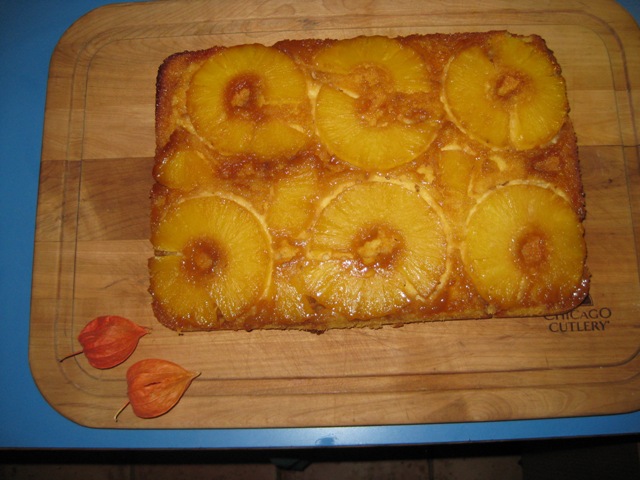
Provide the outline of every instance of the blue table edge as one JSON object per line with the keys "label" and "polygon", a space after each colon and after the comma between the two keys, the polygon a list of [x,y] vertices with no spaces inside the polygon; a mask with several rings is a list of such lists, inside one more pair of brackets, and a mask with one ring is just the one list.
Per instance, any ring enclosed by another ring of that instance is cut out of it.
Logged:
{"label": "blue table edge", "polygon": [[[375,426],[238,429],[185,429],[157,430],[95,429],[79,425],[63,417],[50,406],[38,391],[29,370],[28,350],[31,279],[31,271],[44,107],[50,57],[59,39],[67,28],[85,13],[111,2],[106,0],[72,0],[53,4],[43,0],[24,2],[0,1],[0,46],[0,64],[15,66],[0,70],[0,91],[6,111],[14,114],[0,116],[0,144],[5,147],[0,165],[0,189],[3,207],[0,211],[0,224],[5,235],[0,236],[0,247],[3,268],[0,272],[0,304],[4,306],[2,317],[7,330],[12,332],[11,341],[3,341],[0,358],[5,366],[0,373],[6,393],[0,396],[0,448],[146,448],[168,449],[233,448],[241,449],[264,448],[282,449],[339,446],[391,446],[470,442],[509,441],[612,435],[634,435],[640,433],[640,412],[587,417],[437,424]],[[640,2],[636,0],[619,0],[620,4],[640,23]]]}

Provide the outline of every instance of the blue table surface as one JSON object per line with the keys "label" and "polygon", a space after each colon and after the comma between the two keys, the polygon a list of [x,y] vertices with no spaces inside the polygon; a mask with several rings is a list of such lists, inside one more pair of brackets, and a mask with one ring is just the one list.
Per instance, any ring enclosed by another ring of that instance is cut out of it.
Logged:
{"label": "blue table surface", "polygon": [[[111,2],[107,0],[0,0],[0,123],[0,266],[0,317],[3,332],[0,340],[0,448],[237,448],[393,445],[513,440],[640,433],[640,412],[616,415],[539,420],[392,426],[312,428],[167,430],[105,430],[83,427],[59,415],[40,394],[31,376],[28,358],[29,326],[34,233],[46,87],[50,58],[56,44],[66,29],[86,12]],[[640,0],[620,0],[620,4],[640,23]]]}

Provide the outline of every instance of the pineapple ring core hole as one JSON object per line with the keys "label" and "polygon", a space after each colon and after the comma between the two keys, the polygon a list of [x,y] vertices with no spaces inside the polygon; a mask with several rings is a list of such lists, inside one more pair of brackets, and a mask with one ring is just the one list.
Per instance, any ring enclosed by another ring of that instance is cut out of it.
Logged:
{"label": "pineapple ring core hole", "polygon": [[363,64],[356,67],[352,72],[357,85],[357,93],[352,94],[348,91],[342,92],[353,97],[355,101],[355,110],[364,125],[375,128],[385,128],[392,124],[410,125],[419,124],[439,117],[437,105],[430,101],[424,92],[405,93],[397,89],[392,74],[386,69],[378,65]]}
{"label": "pineapple ring core hole", "polygon": [[515,72],[507,72],[499,76],[494,86],[494,91],[496,98],[507,101],[519,95],[525,87],[527,80],[521,73],[513,71]]}
{"label": "pineapple ring core hole", "polygon": [[351,73],[357,86],[357,93],[359,96],[366,95],[372,95],[376,97],[385,97],[380,94],[388,94],[395,91],[393,76],[387,69],[379,65],[365,63],[356,66]]}
{"label": "pineapple ring core hole", "polygon": [[393,77],[386,69],[378,65],[365,63],[356,66],[351,73],[357,86],[357,91],[354,95],[356,100],[356,108],[362,119],[365,123],[371,126],[383,127],[388,125],[394,119],[389,117],[392,109],[390,105],[395,90]]}
{"label": "pineapple ring core hole", "polygon": [[515,242],[516,246],[515,250],[516,254],[517,262],[524,267],[527,272],[533,269],[540,269],[540,267],[547,263],[549,258],[548,243],[546,236],[536,230],[527,232],[520,236]]}
{"label": "pineapple ring core hole", "polygon": [[398,231],[386,225],[373,225],[361,229],[356,235],[353,240],[353,250],[356,254],[356,261],[363,267],[362,270],[367,271],[370,267],[377,271],[381,270],[386,271],[392,269],[396,261],[404,247],[404,239]]}
{"label": "pineapple ring core hole", "polygon": [[218,271],[226,263],[224,259],[224,250],[214,240],[207,238],[202,239],[196,239],[189,242],[182,251],[183,256],[181,267],[190,279],[196,279],[199,277],[211,275]]}
{"label": "pineapple ring core hole", "polygon": [[226,109],[230,116],[254,121],[258,121],[263,118],[262,105],[265,103],[262,95],[262,80],[258,75],[247,73],[237,76],[229,81],[226,86],[224,94]]}

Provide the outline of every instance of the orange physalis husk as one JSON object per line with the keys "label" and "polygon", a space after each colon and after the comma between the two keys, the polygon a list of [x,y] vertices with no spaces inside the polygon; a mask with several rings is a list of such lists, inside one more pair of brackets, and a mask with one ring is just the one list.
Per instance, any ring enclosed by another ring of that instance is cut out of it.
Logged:
{"label": "orange physalis husk", "polygon": [[83,349],[64,358],[60,361],[83,352],[90,365],[99,369],[107,369],[123,363],[135,350],[141,337],[149,333],[149,330],[123,317],[112,315],[96,317],[85,326],[79,334],[78,339]]}
{"label": "orange physalis husk", "polygon": [[181,398],[192,382],[200,373],[189,371],[174,363],[160,359],[145,359],[136,363],[129,368],[126,376],[128,388],[128,398],[134,412],[139,418],[154,418],[164,414],[173,408]]}

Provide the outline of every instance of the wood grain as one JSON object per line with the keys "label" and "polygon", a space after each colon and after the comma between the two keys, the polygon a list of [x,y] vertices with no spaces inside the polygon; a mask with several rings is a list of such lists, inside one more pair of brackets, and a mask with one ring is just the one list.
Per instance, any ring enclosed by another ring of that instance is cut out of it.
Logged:
{"label": "wood grain", "polygon": [[[33,375],[43,395],[59,413],[82,425],[104,428],[224,428],[341,425],[372,425],[538,418],[625,412],[640,409],[640,286],[638,256],[640,232],[640,177],[638,155],[640,96],[640,34],[632,18],[611,0],[577,2],[483,0],[470,9],[467,2],[438,0],[427,2],[373,0],[308,2],[236,0],[195,0],[111,5],[96,10],[77,21],[64,35],[52,56],[46,108],[33,276],[30,357]],[[146,261],[152,255],[148,225],[154,133],[155,76],[160,62],[172,52],[254,41],[270,44],[285,38],[342,37],[378,33],[388,35],[501,29],[543,35],[562,65],[579,142],[588,213],[586,224],[589,267],[594,276],[589,304],[561,317],[440,322],[376,330],[331,331],[319,336],[302,332],[226,332],[179,335],[160,326],[151,313]],[[111,417],[126,399],[125,371],[136,359],[160,356],[202,373],[176,408],[159,419],[142,420],[125,410],[116,424]],[[77,334],[90,319],[103,314],[121,314],[153,329],[127,363],[107,371],[94,370],[81,355],[60,363],[56,360],[77,349]]]}

